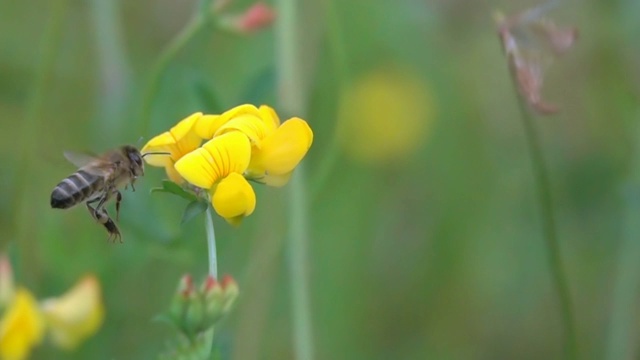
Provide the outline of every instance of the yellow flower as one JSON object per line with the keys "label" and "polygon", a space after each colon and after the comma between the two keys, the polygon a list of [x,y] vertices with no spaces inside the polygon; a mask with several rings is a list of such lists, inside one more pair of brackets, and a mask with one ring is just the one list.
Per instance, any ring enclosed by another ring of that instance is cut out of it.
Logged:
{"label": "yellow flower", "polygon": [[381,69],[377,69],[356,80],[342,95],[338,115],[338,138],[347,155],[358,161],[371,164],[389,164],[405,158],[426,143],[430,129],[434,119],[434,103],[432,95],[425,83],[419,80],[419,75],[412,70],[392,66]]}
{"label": "yellow flower", "polygon": [[38,309],[37,303],[33,296],[25,289],[18,289],[10,305],[6,310],[0,322],[0,358],[6,360],[14,360],[25,359],[29,354],[31,348],[41,342],[44,329],[44,324]]}
{"label": "yellow flower", "polygon": [[251,145],[247,136],[240,132],[236,131],[215,137],[196,150],[184,156],[175,164],[175,168],[180,175],[190,183],[203,189],[207,189],[211,197],[212,204],[217,213],[228,222],[234,225],[238,225],[244,217],[249,215],[254,211],[256,202],[255,194],[251,186],[242,175],[249,165],[251,153]]}
{"label": "yellow flower", "polygon": [[238,131],[244,133],[249,139],[251,143],[251,157],[250,162],[244,174],[248,178],[272,186],[281,186],[287,183],[294,169],[306,154],[313,141],[313,133],[308,125],[304,120],[294,117],[280,124],[280,120],[273,109],[263,104],[258,108],[252,105],[242,105],[228,111],[214,119],[206,121],[200,121],[197,127],[199,135],[215,137],[227,133]]}
{"label": "yellow flower", "polygon": [[174,164],[181,158],[188,153],[196,149],[201,144],[201,139],[196,133],[194,128],[199,119],[211,116],[204,116],[199,112],[191,115],[181,121],[169,130],[151,139],[141,150],[142,153],[155,152],[167,152],[171,155],[151,155],[145,156],[145,161],[152,166],[165,167],[168,176],[172,181],[182,184],[183,180],[174,168]]}
{"label": "yellow flower", "polygon": [[104,309],[101,298],[101,290],[100,285],[96,277],[92,275],[87,275],[77,283],[74,287],[61,297],[45,300],[42,307],[47,322],[51,331],[52,339],[57,346],[66,349],[72,349],[78,346],[83,340],[92,335],[98,330],[102,323],[104,318]]}
{"label": "yellow flower", "polygon": [[[250,104],[245,104],[234,107],[220,115],[205,115],[198,120],[194,129],[197,135],[204,139],[210,139],[219,134],[218,131],[224,126],[225,129],[234,128],[234,123],[237,123],[238,119],[250,118],[254,118],[262,122],[264,119],[269,121],[264,122],[264,126],[269,130],[275,129],[279,124],[279,119],[273,110],[265,105],[258,108]],[[225,125],[230,122],[230,125]],[[262,127],[262,124],[257,125]]]}

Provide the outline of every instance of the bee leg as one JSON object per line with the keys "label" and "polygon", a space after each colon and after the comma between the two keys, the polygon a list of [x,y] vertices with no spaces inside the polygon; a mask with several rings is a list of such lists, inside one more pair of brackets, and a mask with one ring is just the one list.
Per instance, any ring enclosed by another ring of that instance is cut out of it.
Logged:
{"label": "bee leg", "polygon": [[107,189],[99,199],[99,201],[96,207],[95,208],[96,211],[98,211],[103,208],[104,204],[109,200],[114,191],[118,191],[114,189]]}
{"label": "bee leg", "polygon": [[96,221],[104,226],[107,230],[109,234],[108,240],[115,242],[116,238],[122,244],[122,237],[120,232],[117,226],[114,221],[110,218],[106,209],[97,207],[93,208],[88,202],[86,205],[88,210],[92,216]]}
{"label": "bee leg", "polygon": [[120,206],[122,199],[122,195],[119,190],[115,190],[116,198],[116,202],[115,206],[116,210],[116,222],[120,221],[119,220],[119,216]]}

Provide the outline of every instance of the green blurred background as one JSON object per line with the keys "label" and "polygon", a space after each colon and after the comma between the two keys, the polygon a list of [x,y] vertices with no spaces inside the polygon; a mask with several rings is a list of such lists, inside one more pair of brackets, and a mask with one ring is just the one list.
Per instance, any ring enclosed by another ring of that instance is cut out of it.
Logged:
{"label": "green blurred background", "polygon": [[[532,1],[416,0],[302,0],[299,36],[303,39],[307,113],[303,116],[314,130],[314,143],[304,163],[309,208],[311,305],[316,356],[321,359],[563,359],[563,334],[560,309],[549,270],[531,167],[516,98],[491,16],[496,9],[509,14],[540,3]],[[200,278],[208,271],[203,217],[180,226],[184,201],[164,194],[148,194],[164,177],[163,169],[149,168],[134,193],[125,191],[120,223],[125,244],[107,244],[105,231],[94,223],[82,207],[62,212],[48,207],[52,188],[75,169],[61,156],[64,149],[102,151],[127,142],[139,145],[194,111],[219,112],[241,103],[272,104],[277,109],[277,38],[272,28],[246,37],[208,28],[196,35],[168,65],[151,108],[149,128],[140,121],[143,94],[160,53],[197,12],[197,1],[99,0],[0,1],[0,200],[0,243],[11,256],[18,281],[41,298],[62,293],[86,272],[95,272],[102,282],[107,315],[102,329],[75,352],[66,354],[46,344],[33,353],[35,359],[151,359],[164,350],[175,330],[151,319],[167,308],[180,276],[189,272]],[[562,252],[573,301],[581,358],[637,359],[640,341],[640,194],[639,130],[640,112],[640,1],[564,1],[549,16],[559,23],[578,27],[581,36],[575,48],[548,69],[544,94],[563,109],[557,116],[536,119],[549,167]],[[215,342],[225,359],[293,359],[290,290],[285,244],[290,189],[257,187],[258,209],[237,230],[216,217],[220,272],[234,275],[242,292],[233,313],[218,327]],[[235,0],[228,12],[241,12],[253,1]]]}

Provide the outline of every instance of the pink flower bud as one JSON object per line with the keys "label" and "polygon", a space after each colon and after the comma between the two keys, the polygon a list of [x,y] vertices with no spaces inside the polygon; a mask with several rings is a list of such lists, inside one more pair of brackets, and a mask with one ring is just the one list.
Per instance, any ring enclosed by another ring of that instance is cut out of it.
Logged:
{"label": "pink flower bud", "polygon": [[207,293],[205,293],[204,301],[205,305],[206,326],[212,326],[226,314],[237,297],[238,292],[238,286],[234,279],[230,275],[225,275],[222,279],[221,283],[219,283]]}
{"label": "pink flower bud", "polygon": [[274,10],[263,2],[257,2],[241,14],[221,14],[219,17],[219,26],[222,28],[234,33],[245,34],[245,35],[254,33],[263,29],[271,25],[275,21],[276,15]]}
{"label": "pink flower bud", "polygon": [[0,308],[7,304],[11,301],[13,297],[15,292],[15,288],[13,280],[13,275],[10,261],[6,254],[0,254]]}
{"label": "pink flower bud", "polygon": [[181,278],[179,283],[175,294],[169,307],[169,315],[174,322],[179,325],[183,320],[186,310],[188,306],[189,299],[195,294],[195,290],[193,285],[193,281],[191,275],[187,274]]}
{"label": "pink flower bud", "polygon": [[276,14],[274,10],[266,4],[262,2],[257,2],[248,9],[245,12],[239,19],[239,30],[248,33],[259,31],[271,25],[276,20]]}
{"label": "pink flower bud", "polygon": [[194,288],[192,276],[189,274],[185,274],[181,279],[178,288],[177,293],[182,297],[185,299],[189,298],[189,297],[195,290]]}
{"label": "pink flower bud", "polygon": [[220,286],[216,279],[211,275],[208,275],[205,279],[202,285],[202,289],[201,292],[202,292],[204,296],[215,288]]}

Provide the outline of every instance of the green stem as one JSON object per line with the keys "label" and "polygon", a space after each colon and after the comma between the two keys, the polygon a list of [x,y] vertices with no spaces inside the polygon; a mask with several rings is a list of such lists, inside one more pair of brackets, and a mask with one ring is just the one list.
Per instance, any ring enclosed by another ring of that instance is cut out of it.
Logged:
{"label": "green stem", "polygon": [[[217,255],[215,234],[211,206],[208,206],[205,215],[205,227],[207,239],[209,267],[209,273],[214,279],[218,280],[217,259]],[[214,327],[212,327],[202,334],[204,343],[202,347],[202,353],[199,358],[208,359],[211,357],[212,346],[214,334]]]}
{"label": "green stem", "polygon": [[327,13],[329,26],[327,30],[329,38],[330,51],[337,73],[337,77],[340,83],[343,84],[349,79],[350,71],[349,58],[347,48],[344,37],[345,32],[343,30],[342,23],[339,16],[339,12],[337,8],[336,0],[330,0],[327,5],[328,7]]}
{"label": "green stem", "polygon": [[[336,79],[338,79],[335,85],[340,93],[348,83],[350,74],[349,58],[347,48],[344,39],[344,34],[337,7],[336,0],[329,0],[327,6],[328,25],[327,30],[329,46],[329,50],[336,72]],[[317,168],[313,175],[314,182],[311,194],[311,201],[314,202],[319,196],[326,183],[330,177],[341,155],[340,140],[337,129],[334,129],[334,136],[332,136],[328,147]]]}
{"label": "green stem", "polygon": [[213,278],[218,279],[217,262],[217,255],[215,234],[213,221],[211,207],[208,207],[206,211],[206,222],[205,227],[206,231],[208,248],[209,268],[209,273]]}
{"label": "green stem", "polygon": [[541,217],[544,237],[548,251],[550,270],[560,303],[566,339],[565,345],[568,359],[578,359],[578,350],[570,292],[562,260],[560,246],[557,236],[550,182],[541,146],[532,116],[523,100],[519,97],[519,103],[522,115],[525,133],[531,158],[532,168],[539,196]]}
{"label": "green stem", "polygon": [[125,122],[125,108],[130,95],[131,82],[130,69],[124,47],[119,7],[119,2],[115,0],[89,0],[89,7],[92,18],[91,22],[94,28],[94,38],[101,78],[99,104],[99,115],[96,122],[97,134],[100,134],[99,139],[113,138],[113,135],[123,133]]}
{"label": "green stem", "polygon": [[[636,220],[640,212],[640,194],[637,189],[640,182],[640,127],[636,121],[635,138],[635,145],[633,170],[623,188],[622,194],[624,199],[622,231],[622,239],[617,257],[613,286],[607,346],[607,351],[605,359],[609,360],[633,358],[636,347],[637,322],[634,316],[629,316],[637,311],[637,301],[640,288],[640,243],[637,239],[640,235],[640,223]],[[635,116],[640,121],[640,112]]]}
{"label": "green stem", "polygon": [[153,66],[152,72],[144,92],[140,116],[141,126],[141,134],[148,134],[151,118],[153,104],[168,66],[186,45],[199,33],[204,29],[209,22],[210,18],[207,12],[202,11],[191,20],[163,51]]}
{"label": "green stem", "polygon": [[[300,166],[294,173],[290,186],[289,222],[287,248],[291,286],[291,292],[294,350],[296,359],[311,360],[314,356],[314,350],[310,301],[308,258],[308,245],[310,241],[308,218],[308,207],[305,168]],[[277,50],[278,86],[279,102],[285,112],[299,116],[305,116],[307,92],[303,82],[301,40],[303,27],[298,23],[299,9],[297,5],[301,2],[294,0],[278,0],[278,20],[276,28]]]}
{"label": "green stem", "polygon": [[311,317],[308,261],[308,245],[310,241],[308,233],[308,203],[306,195],[304,167],[300,166],[294,174],[290,185],[291,189],[289,204],[290,211],[288,251],[289,268],[291,284],[291,292],[295,350],[298,359],[308,360],[313,359],[314,347],[312,337],[312,321]]}

